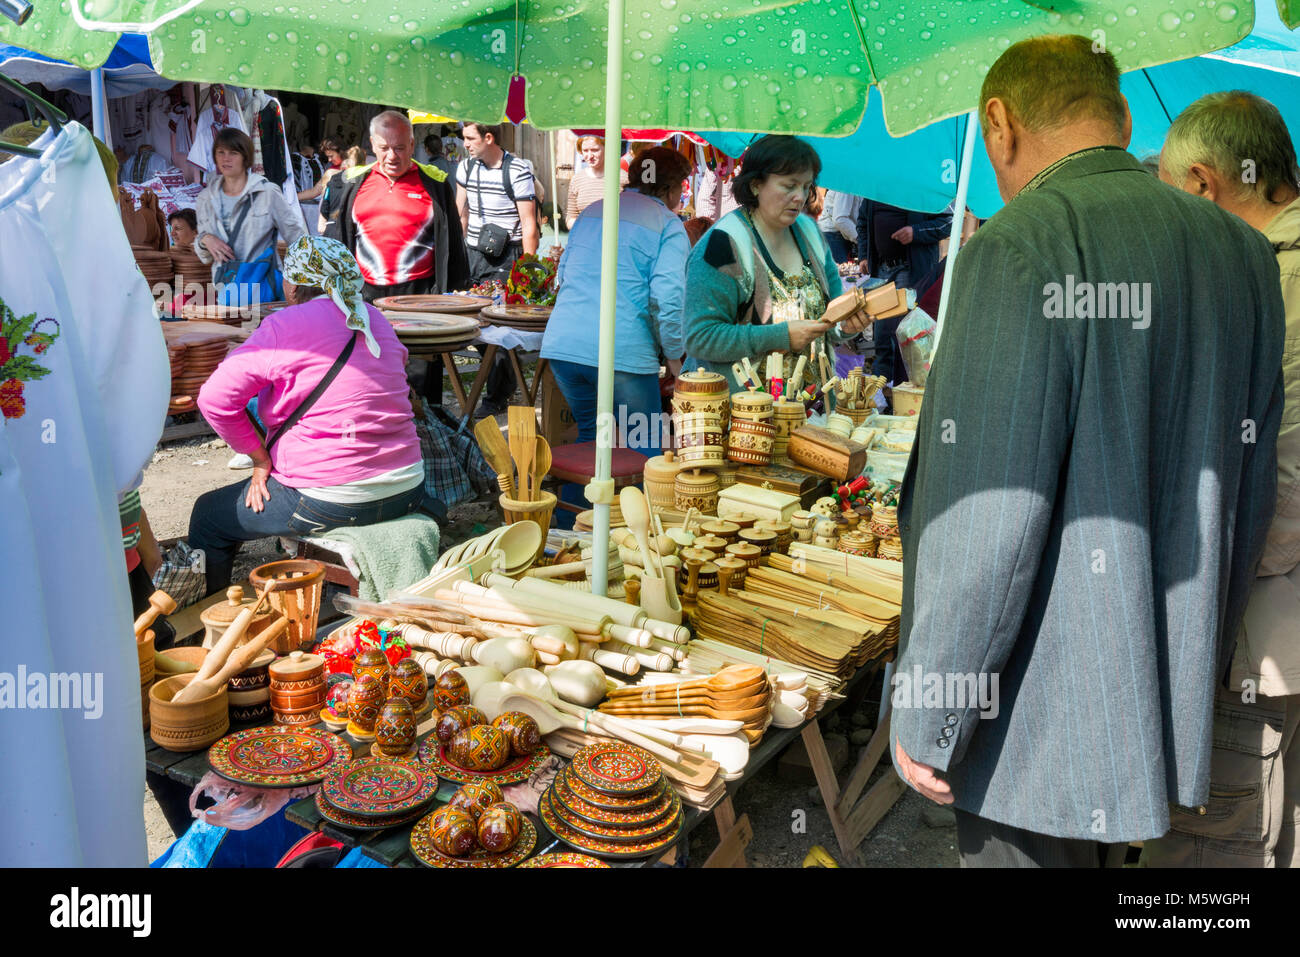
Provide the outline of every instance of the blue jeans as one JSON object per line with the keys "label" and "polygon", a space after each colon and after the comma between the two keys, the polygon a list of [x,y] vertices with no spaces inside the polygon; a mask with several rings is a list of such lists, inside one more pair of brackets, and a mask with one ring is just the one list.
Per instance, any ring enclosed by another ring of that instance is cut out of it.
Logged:
{"label": "blue jeans", "polygon": [[853,257],[848,243],[838,231],[827,232],[823,231],[822,234],[829,248],[834,262],[841,264],[849,262]]}
{"label": "blue jeans", "polygon": [[378,501],[354,505],[336,504],[308,497],[272,478],[267,481],[269,498],[261,512],[255,512],[244,503],[250,479],[202,494],[196,501],[190,517],[188,541],[192,548],[202,550],[204,555],[207,596],[222,590],[231,584],[234,560],[242,543],[276,535],[314,535],[336,527],[370,525],[400,517],[420,509],[424,496],[423,483],[408,491]]}

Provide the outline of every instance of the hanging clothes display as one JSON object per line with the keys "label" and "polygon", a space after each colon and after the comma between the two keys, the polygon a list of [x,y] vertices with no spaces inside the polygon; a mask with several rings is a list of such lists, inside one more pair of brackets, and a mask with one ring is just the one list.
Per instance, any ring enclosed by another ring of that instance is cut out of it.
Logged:
{"label": "hanging clothes display", "polygon": [[215,169],[212,157],[213,140],[217,132],[230,126],[247,133],[248,129],[238,108],[238,101],[229,104],[225,89],[221,84],[215,84],[210,88],[211,104],[200,113],[193,144],[187,156],[189,162],[209,173]]}
{"label": "hanging clothes display", "polygon": [[0,166],[0,236],[17,237],[0,258],[0,292],[5,335],[0,341],[0,554],[5,555],[5,574],[0,576],[0,602],[6,611],[6,639],[0,643],[0,767],[0,864],[11,866],[142,866],[147,856],[143,816],[144,779],[139,678],[117,500],[149,460],[162,431],[168,402],[169,370],[166,349],[147,284],[136,268],[93,140],[87,129],[73,122],[36,140],[40,158],[16,157]]}

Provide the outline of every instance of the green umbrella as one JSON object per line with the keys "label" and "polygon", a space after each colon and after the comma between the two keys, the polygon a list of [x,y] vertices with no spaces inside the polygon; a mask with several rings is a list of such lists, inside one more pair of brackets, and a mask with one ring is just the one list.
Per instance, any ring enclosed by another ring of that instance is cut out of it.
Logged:
{"label": "green umbrella", "polygon": [[[729,2],[690,0],[466,1],[402,5],[378,0],[337,0],[299,5],[273,0],[245,0],[232,5],[194,0],[63,0],[57,15],[45,4],[24,28],[0,26],[0,39],[91,68],[103,63],[121,29],[149,33],[153,63],[165,77],[339,95],[494,122],[504,114],[512,79],[526,77],[528,118],[539,128],[605,126],[608,141],[617,141],[623,126],[848,135],[862,121],[870,83],[879,86],[888,130],[896,136],[974,107],[984,74],[1004,49],[1021,38],[1050,33],[1088,34],[1130,71],[1231,46],[1251,32],[1254,0],[1169,0],[996,0],[808,0]],[[588,496],[594,503],[595,554],[604,555],[609,531],[615,302],[617,269],[618,167],[606,166],[599,347],[598,457]],[[605,564],[593,563],[593,591],[605,592]],[[1282,18],[1293,24],[1297,0],[1280,0]],[[968,134],[963,164],[968,167],[974,137]]]}

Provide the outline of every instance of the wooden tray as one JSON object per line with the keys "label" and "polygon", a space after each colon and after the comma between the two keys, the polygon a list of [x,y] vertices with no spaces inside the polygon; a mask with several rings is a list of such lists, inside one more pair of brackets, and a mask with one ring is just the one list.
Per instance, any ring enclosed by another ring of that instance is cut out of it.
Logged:
{"label": "wooden tray", "polygon": [[429,294],[427,295],[402,295],[385,297],[375,300],[373,304],[382,311],[392,311],[419,313],[460,313],[473,314],[493,304],[493,298],[468,294]]}

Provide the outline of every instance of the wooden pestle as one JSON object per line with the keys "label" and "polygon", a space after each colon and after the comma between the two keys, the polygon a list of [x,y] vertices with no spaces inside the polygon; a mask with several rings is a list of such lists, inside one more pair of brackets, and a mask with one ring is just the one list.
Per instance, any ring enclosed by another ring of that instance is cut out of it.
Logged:
{"label": "wooden pestle", "polygon": [[134,634],[138,639],[151,627],[159,615],[169,615],[177,610],[177,603],[165,591],[157,590],[149,598],[150,608],[143,612],[136,620],[134,624]]}
{"label": "wooden pestle", "polygon": [[639,607],[639,595],[641,587],[640,581],[635,579],[628,579],[625,584],[625,599],[628,604]]}
{"label": "wooden pestle", "polygon": [[206,678],[196,677],[176,694],[172,701],[178,703],[201,700],[217,692],[231,677],[248,668],[256,657],[273,641],[288,629],[289,621],[287,617],[282,616],[246,644],[238,648],[215,674]]}
{"label": "wooden pestle", "polygon": [[233,651],[240,644],[249,626],[269,593],[274,582],[270,582],[259,595],[257,601],[241,610],[206,656],[193,684],[209,679],[223,667]]}

